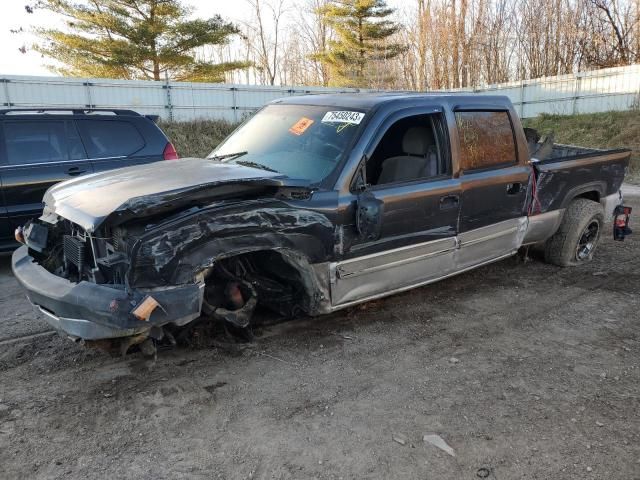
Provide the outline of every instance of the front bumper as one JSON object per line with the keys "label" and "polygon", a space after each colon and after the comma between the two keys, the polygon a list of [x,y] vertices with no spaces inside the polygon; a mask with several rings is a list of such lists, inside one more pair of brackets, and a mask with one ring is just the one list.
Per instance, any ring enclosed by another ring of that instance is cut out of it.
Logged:
{"label": "front bumper", "polygon": [[[204,285],[192,284],[128,293],[123,290],[85,281],[74,283],[51,273],[35,262],[25,245],[14,251],[12,258],[12,267],[14,275],[27,292],[27,296],[36,309],[40,312],[51,326],[73,337],[89,340],[94,340],[130,336],[147,332],[153,327],[170,323],[183,325],[200,316]],[[130,313],[144,298],[150,294],[161,306],[154,310],[148,321],[140,321]]]}

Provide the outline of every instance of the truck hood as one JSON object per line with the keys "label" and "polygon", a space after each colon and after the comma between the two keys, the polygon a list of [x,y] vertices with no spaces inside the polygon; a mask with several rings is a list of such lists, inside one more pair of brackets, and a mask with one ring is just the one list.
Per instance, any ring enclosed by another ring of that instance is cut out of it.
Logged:
{"label": "truck hood", "polygon": [[263,193],[269,188],[288,187],[308,187],[308,181],[291,179],[279,173],[228,163],[223,163],[209,159],[188,158],[172,161],[162,161],[98,173],[62,182],[51,187],[44,195],[45,206],[41,220],[54,224],[60,216],[78,225],[88,232],[94,232],[108,217],[119,216],[124,219],[178,208],[197,200],[211,200]]}

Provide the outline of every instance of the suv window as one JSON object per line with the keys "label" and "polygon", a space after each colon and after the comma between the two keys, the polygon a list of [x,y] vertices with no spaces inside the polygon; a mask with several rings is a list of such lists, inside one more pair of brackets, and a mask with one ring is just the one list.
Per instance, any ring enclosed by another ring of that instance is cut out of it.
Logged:
{"label": "suv window", "polygon": [[9,121],[4,123],[4,132],[8,165],[15,165],[62,161],[69,160],[64,121],[37,121],[13,122]]}
{"label": "suv window", "polygon": [[374,185],[379,185],[412,181],[419,179],[429,179],[447,173],[447,168],[440,148],[438,131],[441,119],[439,114],[427,114],[407,117],[397,121],[390,126],[380,141],[367,163],[367,183]]}
{"label": "suv window", "polygon": [[509,116],[506,111],[464,111],[455,113],[456,122],[460,141],[460,166],[462,170],[470,170],[486,168],[498,165],[512,164],[516,162],[516,150],[513,131]]}
{"label": "suv window", "polygon": [[131,155],[142,149],[145,145],[145,141],[139,132],[131,122],[119,120],[82,120],[76,122],[84,142],[88,155],[92,158],[104,158],[126,156]]}

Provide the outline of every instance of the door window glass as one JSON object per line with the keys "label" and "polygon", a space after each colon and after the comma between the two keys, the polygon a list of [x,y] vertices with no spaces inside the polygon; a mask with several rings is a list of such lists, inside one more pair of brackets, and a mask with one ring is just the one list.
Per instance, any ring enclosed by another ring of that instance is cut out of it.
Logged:
{"label": "door window glass", "polygon": [[15,165],[64,161],[69,159],[68,154],[64,122],[49,121],[38,121],[34,122],[4,122],[4,129],[8,164]]}
{"label": "door window glass", "polygon": [[492,167],[498,165],[504,165],[516,163],[516,150],[512,126],[507,111],[494,112],[486,111],[455,112],[456,123],[460,140],[460,165],[462,170],[472,170]]}
{"label": "door window glass", "polygon": [[367,162],[367,184],[376,185],[398,183],[431,178],[447,173],[447,169],[438,138],[439,115],[430,114],[406,117],[392,124],[381,139],[371,157]]}
{"label": "door window glass", "polygon": [[103,158],[127,156],[134,154],[145,146],[144,139],[132,123],[126,121],[112,120],[83,120],[77,122],[77,125],[87,150],[88,155],[92,158]]}
{"label": "door window glass", "polygon": [[71,160],[86,159],[87,157],[86,152],[78,132],[73,122],[68,122],[68,142],[69,156]]}

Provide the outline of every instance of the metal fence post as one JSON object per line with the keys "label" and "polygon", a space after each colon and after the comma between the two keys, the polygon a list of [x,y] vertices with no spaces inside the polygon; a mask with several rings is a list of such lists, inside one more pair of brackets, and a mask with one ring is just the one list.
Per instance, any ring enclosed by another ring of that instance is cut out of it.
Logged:
{"label": "metal fence post", "polygon": [[525,89],[526,85],[524,80],[521,80],[520,85],[520,118],[524,118],[524,114],[525,94]]}
{"label": "metal fence post", "polygon": [[165,70],[165,85],[162,87],[166,89],[166,103],[165,108],[168,109],[169,121],[173,121],[174,120],[173,115],[173,109],[171,95],[171,88],[167,72]]}
{"label": "metal fence post", "polygon": [[575,74],[574,93],[573,103],[572,108],[572,113],[574,116],[577,112],[578,108],[577,109],[578,104],[579,96],[581,92],[581,76],[578,72],[578,74]]}
{"label": "metal fence post", "polygon": [[4,79],[0,79],[0,82],[2,82],[5,95],[5,100],[6,100],[4,104],[5,106],[9,107],[13,106],[10,100],[9,87],[8,85],[10,81],[9,79],[3,78]]}
{"label": "metal fence post", "polygon": [[232,107],[234,123],[238,123],[238,115],[237,94],[237,87],[231,87],[230,89],[232,93]]}
{"label": "metal fence post", "polygon": [[83,82],[83,86],[85,86],[86,94],[86,105],[84,105],[88,108],[92,108],[96,107],[92,104],[91,89],[91,83],[87,81],[88,82]]}

